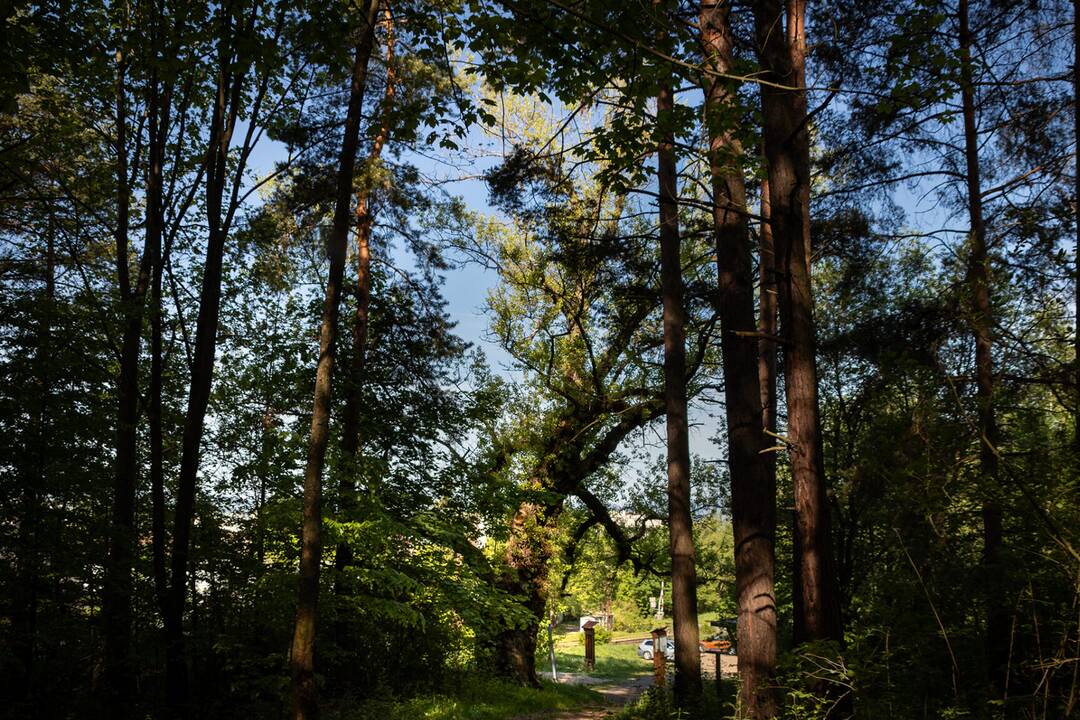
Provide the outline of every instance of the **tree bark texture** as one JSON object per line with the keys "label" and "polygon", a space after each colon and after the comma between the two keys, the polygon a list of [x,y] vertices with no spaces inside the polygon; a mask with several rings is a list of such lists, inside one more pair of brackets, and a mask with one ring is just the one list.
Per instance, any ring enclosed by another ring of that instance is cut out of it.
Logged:
{"label": "tree bark texture", "polygon": [[982,511],[984,538],[982,561],[986,580],[984,584],[987,619],[985,640],[988,678],[998,693],[1004,692],[1009,653],[1010,623],[1008,608],[1003,601],[1004,586],[1002,510],[994,496],[998,473],[997,447],[999,442],[993,397],[994,383],[992,352],[992,333],[993,317],[990,296],[989,260],[982,203],[971,46],[967,0],[960,0],[958,7],[959,43],[961,66],[961,86],[968,206],[970,223],[967,280],[971,304],[971,327],[975,343],[975,352],[980,455],[980,471],[984,488]]}
{"label": "tree bark texture", "polygon": [[363,26],[356,46],[345,126],[339,162],[333,223],[327,246],[330,263],[320,330],[320,343],[314,395],[312,420],[304,478],[302,535],[297,612],[290,654],[293,703],[292,717],[296,720],[313,720],[319,716],[315,668],[315,642],[321,556],[321,529],[322,477],[329,434],[332,382],[336,350],[337,328],[351,213],[350,209],[363,103],[367,80],[367,68],[374,42],[374,30],[379,8],[379,0],[369,0],[364,7]]}
{"label": "tree bark texture", "polygon": [[[660,226],[661,287],[663,306],[664,385],[666,424],[669,526],[669,545],[672,568],[673,637],[675,644],[675,675],[674,690],[677,704],[685,705],[693,704],[701,694],[700,662],[695,560],[692,526],[686,375],[685,328],[681,250],[678,215],[677,169],[673,138],[670,130],[664,130],[657,150]],[[660,80],[657,98],[658,122],[668,121],[675,105],[669,69]]]}
{"label": "tree bark texture", "polygon": [[776,261],[780,322],[784,345],[784,363],[789,452],[795,501],[795,603],[794,634],[796,643],[822,639],[842,640],[836,576],[832,554],[817,393],[817,379],[809,246],[809,205],[810,165],[803,52],[797,39],[802,35],[804,5],[800,2],[789,3],[788,32],[780,33],[785,10],[777,0],[760,0],[754,5],[757,46],[769,84],[761,87],[764,139],[770,198],[770,221]]}
{"label": "tree bark texture", "polygon": [[[775,476],[769,472],[770,444],[763,430],[762,398],[754,306],[754,278],[742,166],[742,149],[732,127],[725,127],[725,117],[731,117],[738,89],[728,81],[712,76],[704,87],[713,194],[713,215],[716,243],[729,464],[731,483],[738,618],[738,637],[741,717],[770,718],[776,714],[776,701],[771,689],[777,656],[777,615],[774,585],[775,549]],[[731,72],[733,49],[728,6],[702,2],[700,20],[706,67],[721,73]]]}

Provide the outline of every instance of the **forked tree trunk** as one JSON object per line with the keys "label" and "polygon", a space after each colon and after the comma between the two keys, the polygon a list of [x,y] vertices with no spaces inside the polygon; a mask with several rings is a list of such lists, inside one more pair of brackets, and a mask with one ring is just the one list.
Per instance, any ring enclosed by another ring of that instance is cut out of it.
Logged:
{"label": "forked tree trunk", "polygon": [[[731,483],[738,618],[738,660],[740,683],[740,716],[748,718],[772,718],[777,711],[772,687],[777,655],[777,618],[774,585],[775,549],[775,479],[767,464],[772,455],[764,431],[754,307],[754,281],[742,164],[742,148],[732,127],[725,127],[725,118],[733,116],[731,109],[737,102],[737,87],[718,77],[707,77],[705,91],[706,117],[713,191],[713,214],[716,242],[729,463]],[[733,55],[728,6],[702,2],[700,21],[706,68],[721,74],[731,72]]]}
{"label": "forked tree trunk", "polygon": [[[657,149],[660,223],[659,231],[663,311],[664,383],[666,422],[669,529],[672,581],[673,637],[675,644],[675,698],[679,705],[691,705],[700,697],[701,688],[695,559],[692,525],[686,377],[685,326],[680,238],[678,216],[677,169],[673,138],[670,130],[665,130]],[[662,69],[657,98],[658,122],[669,122],[674,106],[670,69]],[[665,23],[663,2],[653,2],[660,15],[658,23]],[[661,24],[661,34],[667,33]]]}
{"label": "forked tree trunk", "polygon": [[1002,511],[995,497],[998,469],[997,449],[999,440],[993,399],[994,383],[992,352],[992,332],[993,318],[990,297],[989,261],[982,204],[970,34],[967,0],[960,0],[958,7],[959,43],[961,66],[961,87],[968,203],[970,225],[967,281],[971,295],[971,326],[976,348],[975,352],[980,455],[980,472],[983,482],[982,514],[984,530],[983,563],[986,580],[984,584],[987,619],[985,640],[988,678],[999,694],[1004,693],[1009,651],[1010,624],[1008,609],[1003,601],[1004,575],[1001,553],[1003,544]]}
{"label": "forked tree trunk", "polygon": [[307,461],[304,476],[302,541],[297,611],[290,655],[293,703],[292,717],[296,720],[312,720],[319,715],[315,669],[315,643],[321,557],[321,527],[322,477],[329,434],[332,382],[336,350],[337,328],[350,221],[350,205],[368,65],[374,42],[374,29],[378,14],[379,0],[368,0],[365,6],[352,69],[349,101],[339,162],[333,224],[327,247],[330,263],[320,329],[320,342]]}
{"label": "forked tree trunk", "polygon": [[795,556],[795,642],[823,639],[842,640],[836,576],[832,554],[819,418],[809,246],[809,200],[810,172],[807,110],[802,51],[794,38],[801,37],[805,7],[801,2],[790,3],[787,34],[779,32],[785,12],[778,0],[759,0],[754,7],[757,46],[765,69],[764,77],[770,84],[761,86],[764,140],[768,170],[771,222],[777,268],[780,320],[785,352],[784,372],[788,419],[788,439],[796,512],[794,538]]}
{"label": "forked tree trunk", "polygon": [[130,282],[129,251],[130,194],[127,140],[127,57],[120,50],[117,57],[115,149],[117,154],[116,185],[117,213],[115,223],[116,263],[123,328],[117,386],[116,471],[114,482],[108,563],[103,591],[103,613],[105,646],[103,687],[105,708],[110,717],[125,718],[132,716],[135,685],[132,652],[132,595],[135,537],[135,509],[137,478],[138,365],[144,300],[149,281],[148,248],[144,248],[134,288]]}
{"label": "forked tree trunk", "polygon": [[[252,39],[260,8],[253,6],[245,12],[221,14],[222,25],[217,47],[218,72],[206,157],[206,207],[208,238],[200,296],[187,406],[183,430],[174,519],[169,584],[163,617],[166,640],[166,695],[170,711],[176,718],[190,715],[188,674],[183,623],[189,588],[196,584],[188,572],[202,436],[212,388],[221,297],[224,249],[238,204],[238,185],[242,180],[254,126],[250,122],[238,164],[229,164],[229,153],[233,134],[243,106],[248,102],[245,85],[253,58],[244,46]],[[254,90],[249,110],[251,119],[257,116],[266,88],[265,81]],[[231,173],[233,193],[227,206],[224,200]]]}
{"label": "forked tree trunk", "polygon": [[222,222],[222,205],[228,171],[227,160],[242,84],[242,72],[232,68],[231,48],[224,37],[219,44],[219,77],[211,121],[207,169],[206,202],[208,237],[200,295],[188,398],[182,439],[170,567],[170,576],[163,620],[166,640],[166,695],[170,712],[176,717],[188,717],[188,679],[183,622],[188,586],[188,569],[201,443],[212,384],[220,308],[223,260],[227,231]]}

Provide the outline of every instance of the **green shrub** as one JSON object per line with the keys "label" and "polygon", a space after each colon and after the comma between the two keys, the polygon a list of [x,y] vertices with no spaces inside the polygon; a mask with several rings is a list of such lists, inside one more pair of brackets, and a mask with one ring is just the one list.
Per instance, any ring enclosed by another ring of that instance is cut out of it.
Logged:
{"label": "green shrub", "polygon": [[[594,628],[595,634],[595,640],[597,644],[606,644],[610,642],[612,636],[612,632],[606,628],[598,625]],[[585,634],[583,630],[578,632],[578,644],[584,646],[585,644]]]}
{"label": "green shrub", "polygon": [[646,690],[639,700],[621,711],[617,716],[618,720],[682,720],[689,717],[686,713],[675,706],[670,692],[664,688],[651,687]]}
{"label": "green shrub", "polygon": [[615,631],[630,632],[642,632],[652,629],[654,625],[652,617],[641,612],[640,608],[636,602],[628,598],[620,598],[613,603],[612,610],[614,617],[613,623]]}
{"label": "green shrub", "polygon": [[813,720],[830,717],[830,712],[839,704],[845,701],[849,703],[853,701],[854,681],[852,672],[846,663],[837,643],[830,641],[818,641],[804,644],[780,657],[777,668],[777,680],[781,693],[783,708],[781,717],[803,720]]}

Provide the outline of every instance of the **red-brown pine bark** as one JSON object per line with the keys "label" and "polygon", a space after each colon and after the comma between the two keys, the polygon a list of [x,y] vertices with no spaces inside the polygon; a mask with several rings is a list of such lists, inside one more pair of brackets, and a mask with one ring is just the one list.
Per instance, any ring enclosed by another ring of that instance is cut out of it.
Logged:
{"label": "red-brown pine bark", "polygon": [[795,501],[795,603],[794,633],[796,643],[821,639],[842,640],[836,575],[832,553],[819,417],[809,245],[809,207],[810,165],[803,47],[798,40],[803,34],[805,5],[792,1],[784,34],[784,7],[775,0],[760,0],[754,4],[756,40],[766,83],[761,86],[764,144],[768,170],[771,227],[775,253],[780,323],[783,341],[786,400],[788,419],[787,437]]}
{"label": "red-brown pine bark", "polygon": [[[705,115],[709,144],[713,197],[713,217],[716,239],[720,318],[735,553],[741,717],[766,719],[776,714],[776,702],[771,688],[777,654],[777,614],[774,585],[775,549],[775,476],[769,472],[770,444],[763,428],[762,398],[754,306],[754,276],[742,165],[742,148],[732,127],[725,127],[725,117],[732,117],[731,108],[737,101],[735,85],[717,76],[707,76],[705,91]],[[730,74],[734,50],[727,6],[704,1],[701,6],[700,23],[706,70]]]}

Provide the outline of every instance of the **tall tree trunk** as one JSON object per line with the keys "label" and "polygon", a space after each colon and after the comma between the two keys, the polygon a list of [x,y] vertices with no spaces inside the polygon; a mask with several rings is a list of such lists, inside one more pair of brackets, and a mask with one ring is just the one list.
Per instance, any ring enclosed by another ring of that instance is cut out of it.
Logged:
{"label": "tall tree trunk", "polygon": [[[670,130],[664,130],[657,149],[660,223],[659,231],[663,311],[664,383],[666,422],[669,526],[669,544],[672,572],[673,637],[675,644],[675,678],[674,687],[676,702],[682,705],[693,704],[701,695],[701,686],[695,562],[692,523],[686,377],[685,324],[678,210],[677,169],[673,137]],[[662,68],[657,97],[658,123],[669,123],[674,106],[670,68]],[[663,2],[653,2],[660,13],[658,20],[661,34],[666,35]]]}
{"label": "tall tree trunk", "polygon": [[127,58],[122,49],[117,53],[116,108],[116,217],[115,224],[116,264],[123,325],[118,374],[116,460],[108,562],[103,593],[103,613],[105,646],[104,669],[104,700],[110,717],[125,718],[132,715],[135,686],[132,652],[132,594],[135,536],[135,508],[137,477],[138,366],[143,307],[149,274],[147,248],[141,258],[135,286],[131,286],[129,260],[130,192],[127,141]]}
{"label": "tall tree trunk", "polygon": [[[754,286],[741,147],[733,128],[724,125],[737,101],[737,88],[721,78],[711,77],[705,87],[705,118],[708,132],[713,193],[713,216],[716,238],[720,313],[736,572],[740,693],[739,713],[748,718],[770,718],[776,714],[776,701],[771,689],[777,654],[777,618],[774,586],[775,546],[775,476],[770,474],[767,436],[762,431],[763,415],[754,306]],[[729,22],[729,6],[702,2],[700,21],[706,68],[721,73],[731,73],[733,40]]]}
{"label": "tall tree trunk", "polygon": [[[356,506],[356,477],[360,470],[359,455],[361,443],[360,424],[366,361],[371,283],[370,272],[370,243],[374,218],[370,206],[371,187],[366,186],[357,191],[355,215],[357,224],[356,260],[357,270],[357,303],[352,325],[353,355],[349,374],[348,391],[342,417],[342,451],[346,459],[346,470],[341,474],[340,509],[348,521]],[[391,10],[388,5],[384,10],[384,21],[386,28],[386,83],[381,111],[383,119],[368,156],[367,163],[372,166],[379,161],[383,148],[389,137],[389,123],[392,112],[394,96],[394,41]],[[338,544],[335,555],[335,568],[339,573],[352,563],[353,554],[348,542],[343,541]],[[335,588],[341,589],[340,582]]]}
{"label": "tall tree trunk", "polygon": [[[548,565],[553,553],[553,537],[563,505],[562,495],[546,503],[528,502],[522,503],[512,520],[509,539],[503,556],[504,572],[497,580],[497,587],[516,598],[530,612],[531,620],[524,626],[503,627],[495,638],[495,671],[501,676],[523,685],[534,687],[540,687],[535,664],[536,640],[546,603],[546,585]],[[549,488],[554,485],[549,480],[541,483],[538,479],[534,484],[538,488]]]}
{"label": "tall tree trunk", "polygon": [[239,90],[239,83],[228,68],[231,61],[226,40],[222,39],[219,48],[219,75],[211,123],[207,170],[206,205],[208,224],[208,239],[200,296],[187,405],[182,438],[180,468],[178,476],[168,591],[163,619],[166,639],[166,694],[170,712],[177,717],[188,717],[188,679],[183,622],[188,586],[188,566],[202,435],[212,384],[220,307],[223,257],[227,233],[222,225],[222,205],[227,172],[227,158],[233,125],[227,108],[236,106],[229,94]]}
{"label": "tall tree trunk", "polygon": [[[237,205],[237,185],[242,179],[252,130],[251,126],[238,164],[231,169],[228,158],[234,130],[245,98],[245,83],[251,63],[251,56],[245,49],[245,41],[252,39],[259,8],[253,5],[247,13],[221,12],[222,25],[217,47],[218,74],[206,156],[206,206],[208,238],[200,297],[187,406],[183,430],[174,519],[168,593],[163,621],[166,639],[166,691],[168,705],[173,716],[184,717],[190,715],[188,678],[183,621],[189,585],[195,583],[188,570],[202,436],[212,387],[220,306],[224,249]],[[250,111],[252,117],[256,116],[266,86],[260,86],[255,92]],[[233,197],[226,211],[224,198],[230,172],[233,176]]]}
{"label": "tall tree trunk", "polygon": [[[760,399],[762,410],[762,424],[765,430],[774,435],[777,431],[777,397],[776,388],[777,366],[777,281],[771,221],[771,205],[769,201],[769,186],[767,178],[762,180],[760,203],[759,274],[759,316],[758,325],[761,336],[758,346],[759,356],[759,369]],[[771,484],[776,485],[776,453],[767,453],[766,465]]]}
{"label": "tall tree trunk", "polygon": [[164,268],[168,260],[168,252],[163,249],[164,223],[163,174],[164,156],[169,130],[171,106],[172,83],[161,86],[155,76],[151,82],[151,97],[148,105],[149,123],[146,230],[148,245],[151,250],[153,270],[151,289],[151,371],[148,413],[150,436],[150,455],[152,550],[152,570],[158,605],[163,617],[167,612],[168,588],[166,570],[164,473],[164,436],[162,422],[162,404],[164,363],[163,352],[163,321],[162,288]]}
{"label": "tall tree trunk", "polygon": [[1076,411],[1074,415],[1074,447],[1076,454],[1080,457],[1080,0],[1073,0],[1073,34],[1074,52],[1073,75],[1074,105],[1074,163],[1075,167],[1074,190],[1074,212],[1076,219],[1074,250],[1075,273],[1074,300],[1076,317],[1074,323],[1074,380],[1076,387]]}
{"label": "tall tree trunk", "polygon": [[50,451],[49,406],[51,392],[50,353],[55,294],[55,274],[56,256],[52,224],[47,228],[44,269],[44,298],[37,304],[38,332],[33,363],[37,388],[36,407],[32,410],[27,461],[22,467],[22,491],[18,521],[16,569],[17,582],[13,592],[11,612],[11,650],[18,668],[10,680],[14,698],[20,703],[17,707],[24,717],[38,718],[36,695],[37,674],[36,669],[37,642],[38,593],[41,582],[40,550],[42,511],[42,496],[48,492]]}
{"label": "tall tree trunk", "polygon": [[769,84],[761,87],[764,139],[769,178],[770,216],[778,279],[780,321],[785,349],[784,365],[790,459],[795,501],[795,604],[794,633],[796,643],[820,639],[842,640],[837,583],[832,553],[817,394],[817,379],[808,233],[810,171],[806,97],[802,51],[793,39],[802,35],[804,5],[800,2],[789,3],[788,33],[777,32],[785,12],[778,0],[758,0],[754,7],[757,45]]}
{"label": "tall tree trunk", "polygon": [[374,29],[378,14],[379,0],[367,0],[354,59],[348,107],[339,162],[333,223],[327,249],[330,261],[320,332],[320,350],[315,385],[312,420],[304,479],[302,541],[297,613],[290,655],[294,720],[313,720],[319,713],[315,672],[315,641],[321,553],[321,483],[329,432],[332,380],[336,350],[337,327],[350,221],[350,203],[368,66],[374,42]]}
{"label": "tall tree trunk", "polygon": [[959,43],[961,66],[961,85],[968,205],[970,224],[967,281],[971,295],[971,326],[975,342],[976,379],[980,442],[980,470],[985,494],[982,506],[984,533],[983,563],[986,580],[984,584],[987,619],[985,642],[986,646],[988,679],[998,692],[1004,692],[1009,650],[1009,619],[1007,606],[1002,601],[1004,571],[1001,554],[1003,544],[1002,513],[999,503],[992,495],[996,488],[998,465],[997,451],[998,435],[993,398],[994,384],[992,353],[992,310],[990,300],[989,260],[982,203],[971,48],[967,0],[960,0],[958,7]]}

